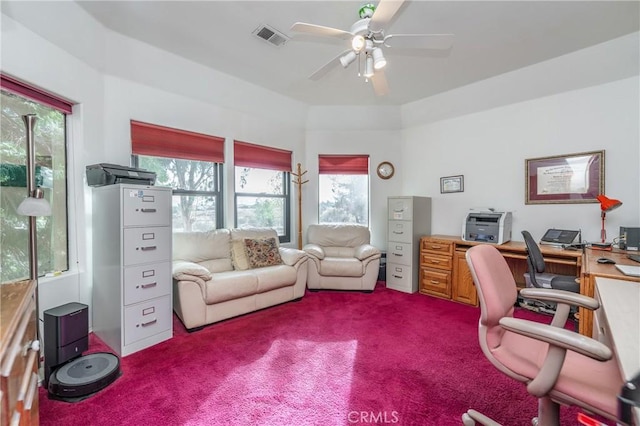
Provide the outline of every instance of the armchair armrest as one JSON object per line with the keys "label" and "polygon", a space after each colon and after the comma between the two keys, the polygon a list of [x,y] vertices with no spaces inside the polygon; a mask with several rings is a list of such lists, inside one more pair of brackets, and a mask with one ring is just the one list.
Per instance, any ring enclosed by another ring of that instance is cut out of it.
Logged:
{"label": "armchair armrest", "polygon": [[196,277],[206,281],[210,280],[212,276],[211,272],[206,268],[200,265],[193,262],[177,260],[172,262],[172,274],[174,278],[180,280],[184,280],[188,276]]}
{"label": "armchair armrest", "polygon": [[375,256],[380,257],[381,253],[379,249],[369,244],[365,244],[355,248],[354,256],[359,260],[363,260],[367,258]]}
{"label": "armchair armrest", "polygon": [[279,249],[280,255],[284,263],[289,266],[294,266],[301,260],[307,258],[307,254],[303,251],[291,248],[281,247]]}
{"label": "armchair armrest", "polygon": [[563,364],[567,349],[576,352],[598,361],[606,361],[612,358],[612,352],[610,348],[598,341],[568,330],[550,325],[532,322],[527,320],[505,317],[498,322],[504,329],[524,336],[543,341],[549,343],[549,349],[543,364],[538,374],[527,386],[528,392],[539,397],[545,395],[552,389],[556,382]]}
{"label": "armchair armrest", "polygon": [[313,244],[307,244],[303,247],[303,251],[304,251],[309,255],[316,258],[321,260],[324,259],[325,255],[324,250],[319,245]]}

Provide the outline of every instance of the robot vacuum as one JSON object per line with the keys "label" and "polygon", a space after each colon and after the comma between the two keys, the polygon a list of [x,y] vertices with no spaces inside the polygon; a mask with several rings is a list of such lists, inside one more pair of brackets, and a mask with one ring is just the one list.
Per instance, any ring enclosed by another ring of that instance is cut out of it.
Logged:
{"label": "robot vacuum", "polygon": [[88,320],[88,305],[73,302],[44,311],[44,384],[48,391],[50,398],[71,402],[75,402],[88,398],[116,380],[121,375],[120,364],[118,357],[110,353],[99,352],[85,355],[81,354],[87,350],[89,345]]}
{"label": "robot vacuum", "polygon": [[109,353],[95,353],[81,356],[55,369],[49,378],[48,389],[51,398],[65,400],[71,402],[76,402],[87,398],[106,387],[117,379],[121,373],[119,360],[117,356]]}

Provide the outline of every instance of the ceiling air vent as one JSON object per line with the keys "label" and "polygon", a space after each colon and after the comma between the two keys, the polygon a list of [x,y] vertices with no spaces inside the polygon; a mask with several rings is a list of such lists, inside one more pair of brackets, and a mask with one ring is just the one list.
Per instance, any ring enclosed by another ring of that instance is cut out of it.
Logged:
{"label": "ceiling air vent", "polygon": [[267,25],[261,25],[252,32],[259,38],[266,41],[275,46],[280,46],[286,43],[290,38],[279,31]]}

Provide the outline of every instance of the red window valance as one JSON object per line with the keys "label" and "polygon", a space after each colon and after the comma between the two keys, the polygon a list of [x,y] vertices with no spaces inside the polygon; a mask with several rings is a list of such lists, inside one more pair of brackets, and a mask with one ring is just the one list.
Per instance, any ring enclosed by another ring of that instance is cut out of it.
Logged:
{"label": "red window valance", "polygon": [[252,144],[236,140],[234,143],[234,166],[269,169],[290,172],[291,170],[292,152],[286,150],[270,147]]}
{"label": "red window valance", "polygon": [[319,174],[358,174],[369,175],[369,155],[319,155]]}
{"label": "red window valance", "polygon": [[51,94],[43,90],[20,81],[12,77],[0,73],[0,87],[5,90],[48,106],[66,114],[71,114],[73,104],[69,101]]}
{"label": "red window valance", "polygon": [[202,161],[224,163],[224,138],[167,127],[131,120],[131,141],[133,154],[184,159]]}

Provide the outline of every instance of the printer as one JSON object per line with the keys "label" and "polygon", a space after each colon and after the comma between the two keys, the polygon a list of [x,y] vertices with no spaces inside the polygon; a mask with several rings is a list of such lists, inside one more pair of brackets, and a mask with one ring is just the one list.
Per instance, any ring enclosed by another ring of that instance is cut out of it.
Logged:
{"label": "printer", "polygon": [[86,166],[86,172],[88,185],[94,187],[124,183],[128,184],[149,185],[154,185],[156,178],[155,172],[120,165],[103,163],[91,165]]}
{"label": "printer", "polygon": [[470,210],[463,222],[462,239],[466,241],[473,241],[500,244],[510,241],[511,238],[512,212],[497,212],[493,209],[489,208],[487,209],[470,209]]}

